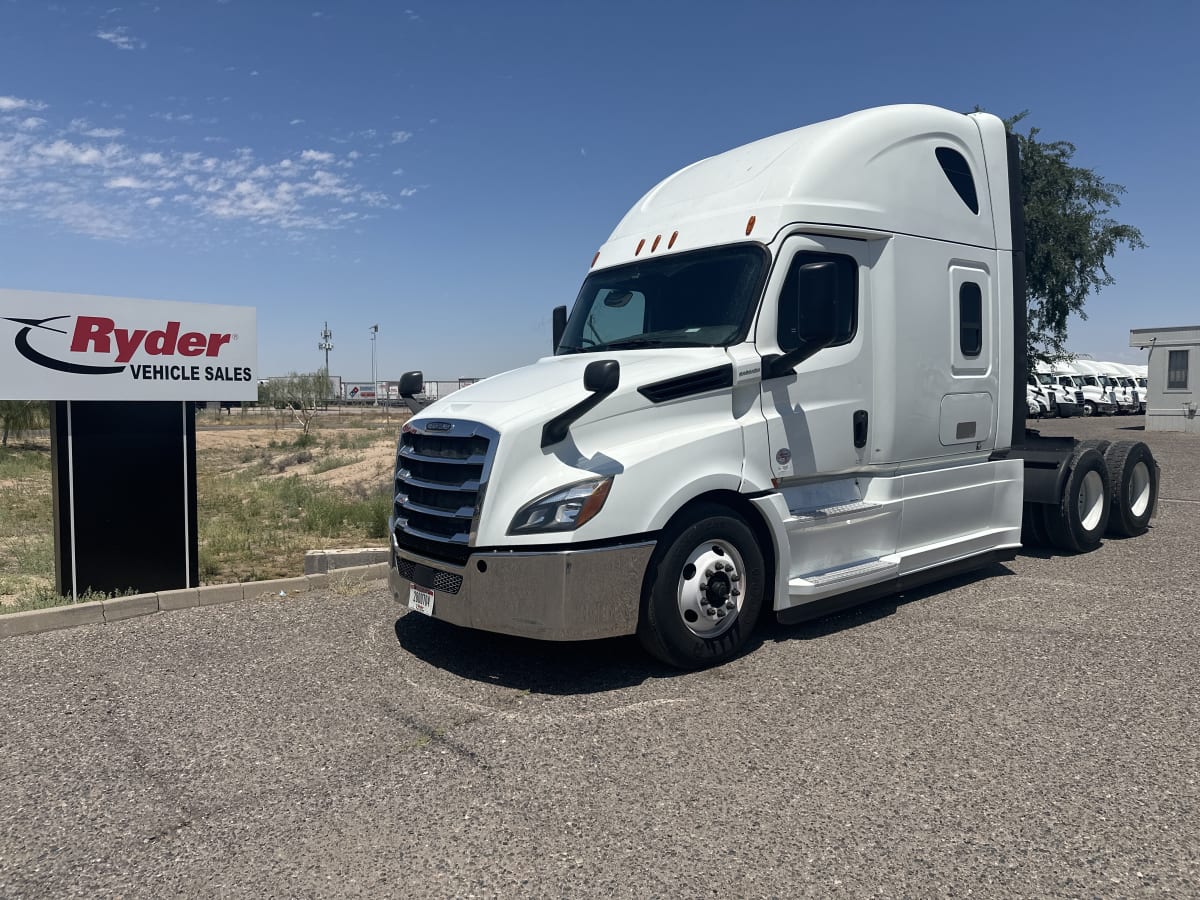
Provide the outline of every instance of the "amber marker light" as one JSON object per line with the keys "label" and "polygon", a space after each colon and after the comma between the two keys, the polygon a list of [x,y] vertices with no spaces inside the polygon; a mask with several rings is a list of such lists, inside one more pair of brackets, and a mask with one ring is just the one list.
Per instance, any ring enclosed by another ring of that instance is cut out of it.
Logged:
{"label": "amber marker light", "polygon": [[667,249],[671,249],[676,241],[679,232],[675,231],[672,234],[668,242]]}
{"label": "amber marker light", "polygon": [[746,225],[745,233],[748,237],[753,230],[756,222],[756,216],[750,216]]}
{"label": "amber marker light", "polygon": [[594,492],[586,500],[575,521],[577,528],[595,516],[602,508],[609,494],[612,484],[611,477],[599,484]]}
{"label": "amber marker light", "polygon": [[657,249],[661,240],[661,235],[656,235],[651,248],[651,252],[655,252]]}
{"label": "amber marker light", "polygon": [[635,251],[635,256],[639,255],[645,244],[645,240],[643,237],[639,242]]}
{"label": "amber marker light", "polygon": [[592,260],[590,268],[595,266],[595,265],[598,260],[600,255],[600,251],[597,251]]}

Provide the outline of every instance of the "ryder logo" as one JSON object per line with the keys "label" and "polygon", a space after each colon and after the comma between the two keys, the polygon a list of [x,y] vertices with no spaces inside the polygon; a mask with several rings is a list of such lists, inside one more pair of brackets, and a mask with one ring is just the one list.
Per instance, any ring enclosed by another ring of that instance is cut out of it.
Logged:
{"label": "ryder logo", "polygon": [[[12,318],[7,320],[25,326],[17,334],[14,343],[19,353],[29,361],[43,367],[66,373],[96,375],[124,372],[135,355],[140,351],[149,356],[172,357],[218,357],[222,348],[235,338],[231,333],[181,332],[183,326],[177,321],[169,321],[164,328],[156,330],[120,328],[114,320],[106,317],[81,315],[76,317],[72,332],[49,325],[72,317],[58,316],[40,319]],[[47,349],[48,343],[61,347],[62,340],[43,339],[42,332],[68,336],[70,340],[65,353],[61,349],[53,354]],[[38,335],[37,342],[42,350],[35,348],[29,339],[34,332]],[[102,366],[81,361],[107,358]]]}

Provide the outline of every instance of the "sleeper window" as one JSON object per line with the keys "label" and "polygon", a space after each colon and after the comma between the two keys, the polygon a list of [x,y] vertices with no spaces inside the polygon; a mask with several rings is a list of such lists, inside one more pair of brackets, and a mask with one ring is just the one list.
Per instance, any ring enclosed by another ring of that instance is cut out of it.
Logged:
{"label": "sleeper window", "polygon": [[976,283],[967,281],[961,285],[959,291],[959,333],[960,351],[964,357],[973,358],[978,357],[982,351],[983,341],[982,294],[980,286]]}

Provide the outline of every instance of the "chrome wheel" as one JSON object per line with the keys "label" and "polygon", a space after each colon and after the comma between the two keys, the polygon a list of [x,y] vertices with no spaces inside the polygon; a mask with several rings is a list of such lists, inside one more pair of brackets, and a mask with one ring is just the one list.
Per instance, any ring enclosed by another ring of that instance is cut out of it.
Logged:
{"label": "chrome wheel", "polygon": [[725,540],[712,540],[698,545],[689,553],[679,575],[676,596],[679,614],[687,630],[698,637],[711,638],[719,636],[733,626],[742,607],[745,587],[745,565],[736,548]]}

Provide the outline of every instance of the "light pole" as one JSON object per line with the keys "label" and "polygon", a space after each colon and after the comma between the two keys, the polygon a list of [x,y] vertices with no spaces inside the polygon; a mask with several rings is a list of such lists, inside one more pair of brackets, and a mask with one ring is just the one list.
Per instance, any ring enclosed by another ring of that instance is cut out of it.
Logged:
{"label": "light pole", "polygon": [[378,383],[376,371],[376,338],[379,328],[378,324],[373,324],[370,329],[371,333],[371,358],[374,405],[378,406]]}

